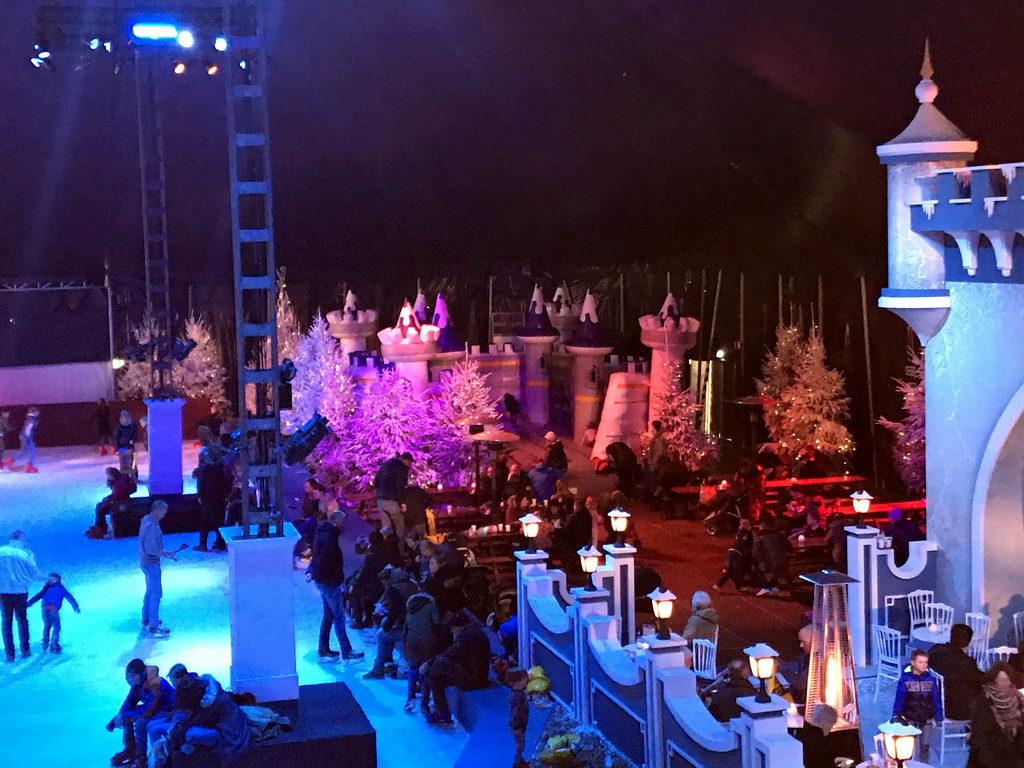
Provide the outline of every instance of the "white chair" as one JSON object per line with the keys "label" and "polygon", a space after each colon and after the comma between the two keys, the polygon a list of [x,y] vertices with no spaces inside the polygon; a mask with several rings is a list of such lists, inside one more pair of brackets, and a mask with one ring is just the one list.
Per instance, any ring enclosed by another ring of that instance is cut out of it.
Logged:
{"label": "white chair", "polygon": [[1015,641],[1019,647],[1022,640],[1024,640],[1024,612],[1013,613],[1013,621],[1015,637]]}
{"label": "white chair", "polygon": [[952,607],[946,604],[940,603],[930,603],[926,605],[927,621],[927,626],[935,625],[939,633],[944,635],[948,638],[953,622],[954,611]]}
{"label": "white chair", "polygon": [[692,655],[692,670],[699,678],[711,680],[715,678],[717,674],[716,666],[717,644],[710,640],[699,638],[691,641]]}
{"label": "white chair", "polygon": [[881,757],[882,763],[880,763],[888,768],[896,768],[896,764],[894,760],[889,760],[886,755],[884,744],[884,735],[881,733],[877,733],[873,735],[874,753]]}
{"label": "white chair", "polygon": [[[946,740],[962,740],[966,750],[970,722],[963,720],[953,720],[947,717],[938,728],[940,739],[940,764],[945,764],[945,756]],[[938,680],[943,709],[944,713],[946,710],[945,683],[942,675],[932,669],[931,674]]]}
{"label": "white chair", "polygon": [[910,621],[910,635],[916,628],[927,627],[929,623],[928,619],[926,606],[934,602],[934,591],[930,590],[918,590],[908,594],[907,598]]}
{"label": "white chair", "polygon": [[988,649],[988,662],[987,666],[990,667],[997,662],[1008,662],[1011,656],[1016,653],[1016,648],[1008,646],[1000,646]]}
{"label": "white chair", "polygon": [[966,613],[965,622],[973,631],[972,639],[966,653],[973,658],[980,667],[987,663],[988,658],[990,619],[987,615],[980,613]]}
{"label": "white chair", "polygon": [[874,701],[877,701],[883,678],[887,678],[898,682],[901,674],[901,635],[897,630],[881,626],[876,626],[876,640],[878,659]]}

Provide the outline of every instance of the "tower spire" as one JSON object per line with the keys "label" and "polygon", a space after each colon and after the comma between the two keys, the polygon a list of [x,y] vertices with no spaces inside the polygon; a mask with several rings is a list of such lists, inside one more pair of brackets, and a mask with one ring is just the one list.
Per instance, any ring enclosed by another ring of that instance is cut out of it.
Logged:
{"label": "tower spire", "polygon": [[934,74],[934,70],[931,62],[930,51],[929,38],[926,37],[922,67],[920,73],[923,79],[931,80]]}

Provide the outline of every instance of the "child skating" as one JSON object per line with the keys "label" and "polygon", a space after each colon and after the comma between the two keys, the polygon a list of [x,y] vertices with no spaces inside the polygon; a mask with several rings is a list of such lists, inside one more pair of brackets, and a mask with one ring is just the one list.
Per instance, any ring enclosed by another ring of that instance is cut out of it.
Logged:
{"label": "child skating", "polygon": [[62,583],[60,574],[51,572],[44,587],[27,602],[28,607],[42,599],[43,634],[42,641],[42,652],[50,651],[55,654],[60,654],[62,650],[59,642],[61,629],[60,610],[65,599],[69,602],[76,613],[81,613],[80,607],[75,599]]}
{"label": "child skating", "polygon": [[514,768],[526,768],[530,763],[524,759],[525,739],[529,716],[529,704],[525,691],[530,677],[524,669],[516,668],[506,672],[505,681],[510,688],[509,703],[509,727],[514,739],[516,750],[514,762]]}

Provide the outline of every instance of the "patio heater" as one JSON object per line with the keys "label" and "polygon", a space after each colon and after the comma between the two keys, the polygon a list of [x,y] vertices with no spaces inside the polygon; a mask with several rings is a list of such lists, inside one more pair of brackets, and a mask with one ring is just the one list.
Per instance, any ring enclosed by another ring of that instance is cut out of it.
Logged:
{"label": "patio heater", "polygon": [[799,577],[814,586],[811,650],[808,671],[805,713],[813,712],[815,704],[823,703],[833,707],[838,714],[838,719],[829,739],[836,742],[837,753],[861,759],[858,709],[854,673],[854,660],[849,618],[848,585],[857,581],[836,570],[824,570]]}

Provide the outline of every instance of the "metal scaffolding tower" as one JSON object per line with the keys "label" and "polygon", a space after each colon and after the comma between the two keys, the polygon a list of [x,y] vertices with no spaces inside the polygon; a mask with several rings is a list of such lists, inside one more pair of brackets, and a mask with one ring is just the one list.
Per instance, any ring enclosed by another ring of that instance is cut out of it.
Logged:
{"label": "metal scaffolding tower", "polygon": [[[257,535],[283,535],[281,453],[279,449],[280,433],[278,350],[276,324],[276,271],[273,238],[272,194],[265,76],[266,56],[259,4],[245,1],[225,5],[225,18],[230,60],[226,76],[231,207],[235,293],[239,423],[242,443],[250,448],[242,453],[243,476],[254,484],[254,499],[242,493],[243,535],[250,538],[255,526]],[[248,412],[249,401],[255,403],[255,412]]]}

